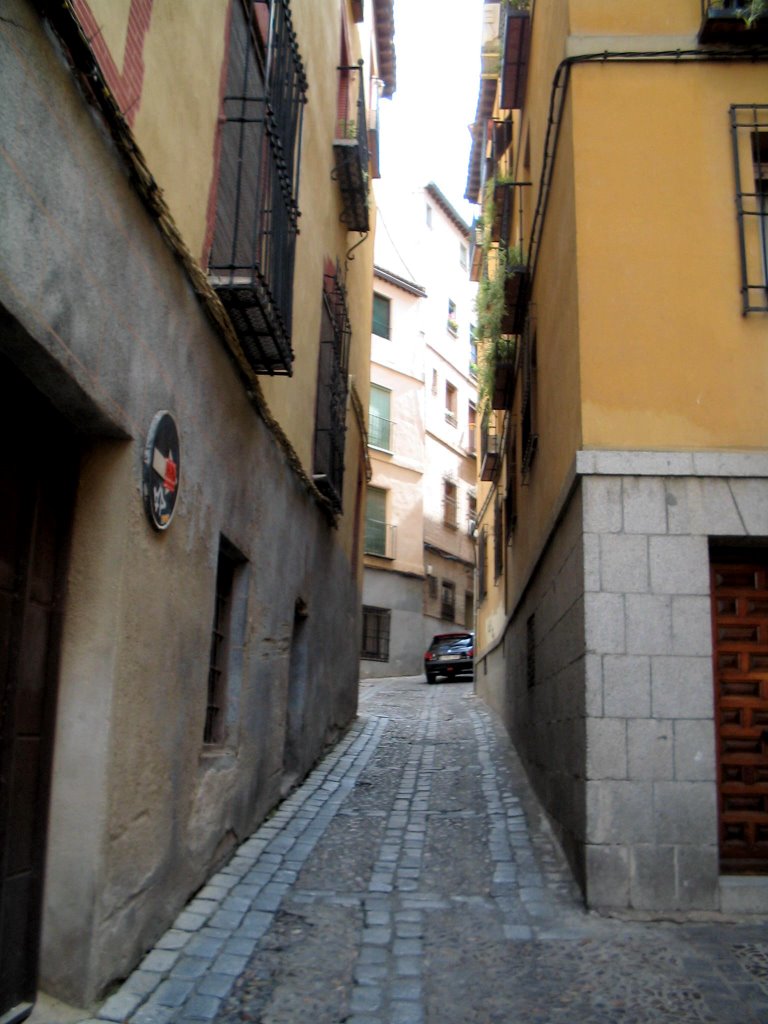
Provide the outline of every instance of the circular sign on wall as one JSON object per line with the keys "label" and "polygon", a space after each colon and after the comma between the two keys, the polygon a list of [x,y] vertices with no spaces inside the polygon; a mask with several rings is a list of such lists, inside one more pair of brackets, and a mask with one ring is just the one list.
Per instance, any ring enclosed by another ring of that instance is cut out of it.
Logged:
{"label": "circular sign on wall", "polygon": [[178,430],[173,416],[163,409],[154,416],[149,432],[144,452],[143,485],[145,508],[151,524],[156,530],[165,530],[172,520],[178,498],[180,478],[180,450]]}

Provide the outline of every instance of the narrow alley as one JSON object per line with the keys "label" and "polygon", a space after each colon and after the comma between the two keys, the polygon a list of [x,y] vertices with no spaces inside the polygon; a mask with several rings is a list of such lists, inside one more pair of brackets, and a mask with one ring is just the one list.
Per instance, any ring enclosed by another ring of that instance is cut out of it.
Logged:
{"label": "narrow alley", "polygon": [[270,1024],[632,1024],[706,1022],[752,1024],[768,1021],[768,937],[761,922],[706,920],[693,923],[618,921],[587,914],[504,732],[468,683],[426,686],[420,677],[362,683],[360,716],[345,738],[195,897],[136,970],[100,1008],[97,1021],[161,1024],[198,1021]]}

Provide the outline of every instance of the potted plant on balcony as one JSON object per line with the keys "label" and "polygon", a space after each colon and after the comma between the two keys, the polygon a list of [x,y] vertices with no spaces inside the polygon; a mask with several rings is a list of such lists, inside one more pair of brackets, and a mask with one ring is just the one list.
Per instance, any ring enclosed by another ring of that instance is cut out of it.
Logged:
{"label": "potted plant on balcony", "polygon": [[704,19],[699,34],[699,41],[704,43],[715,42],[728,42],[748,44],[762,41],[768,33],[768,0],[705,0],[704,9]]}

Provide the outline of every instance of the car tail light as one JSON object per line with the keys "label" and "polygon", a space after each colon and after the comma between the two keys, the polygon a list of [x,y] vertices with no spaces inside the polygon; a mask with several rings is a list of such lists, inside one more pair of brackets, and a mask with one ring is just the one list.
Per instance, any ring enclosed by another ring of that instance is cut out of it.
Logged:
{"label": "car tail light", "polygon": [[434,655],[431,651],[427,651],[425,654],[425,660],[427,661],[432,660]]}
{"label": "car tail light", "polygon": [[468,653],[470,658],[474,656],[474,648],[472,647],[470,647]]}

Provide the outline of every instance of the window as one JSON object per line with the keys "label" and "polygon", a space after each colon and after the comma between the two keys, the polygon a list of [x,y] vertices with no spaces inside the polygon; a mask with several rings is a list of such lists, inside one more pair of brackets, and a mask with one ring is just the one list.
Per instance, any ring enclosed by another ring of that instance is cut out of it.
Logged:
{"label": "window", "polygon": [[524,483],[532,465],[538,445],[538,435],[535,431],[536,427],[536,395],[537,373],[536,335],[528,339],[524,349],[523,386],[521,421],[522,473]]}
{"label": "window", "polygon": [[256,373],[289,374],[292,366],[291,327],[295,242],[298,229],[298,198],[301,131],[307,84],[292,25],[289,0],[263,0],[249,5],[237,0],[232,5],[227,76],[222,112],[215,218],[209,265],[210,279],[231,320],[246,359]]}
{"label": "window", "polygon": [[535,627],[535,615],[531,615],[527,620],[526,625],[526,673],[527,685],[529,689],[535,687],[536,677]]}
{"label": "window", "polygon": [[739,105],[731,107],[731,129],[737,180],[737,200],[742,288],[742,312],[768,311],[768,105]]}
{"label": "window", "polygon": [[437,577],[429,573],[427,575],[427,585],[428,597],[431,599],[437,599],[437,583],[438,585]]}
{"label": "window", "polygon": [[343,489],[349,347],[351,333],[346,304],[346,295],[338,266],[334,272],[332,264],[326,267],[322,299],[321,329],[316,410],[313,474],[316,485],[329,500],[336,511],[341,511]]}
{"label": "window", "polygon": [[476,455],[476,407],[473,402],[468,402],[468,420],[467,443],[466,447],[468,452],[472,455]]}
{"label": "window", "polygon": [[[223,536],[220,540],[215,587],[214,611],[209,662],[206,713],[203,734],[203,743],[219,745],[226,741],[227,721],[227,709],[230,687],[238,668],[244,629],[244,606],[240,618],[233,614],[233,597],[236,592],[236,583],[239,572],[246,560]],[[240,643],[236,643],[238,632]]]}
{"label": "window", "polygon": [[503,519],[503,513],[501,500],[497,493],[494,509],[494,577],[497,581],[503,573],[504,565]]}
{"label": "window", "polygon": [[455,426],[457,423],[457,389],[451,382],[446,382],[445,389],[445,417],[446,421]]}
{"label": "window", "polygon": [[437,396],[438,384],[438,373],[437,369],[432,369],[432,379],[431,390],[433,395]]}
{"label": "window", "polygon": [[363,629],[361,657],[365,660],[389,661],[390,626],[391,610],[369,606],[363,606]]}
{"label": "window", "polygon": [[373,316],[372,333],[377,336],[389,339],[390,335],[390,300],[384,296],[374,293],[373,300]]}
{"label": "window", "polygon": [[447,479],[443,483],[444,490],[443,501],[443,524],[450,529],[457,529],[457,487],[456,483]]}
{"label": "window", "polygon": [[392,527],[388,526],[386,521],[387,491],[381,488],[369,487],[367,492],[366,505],[365,550],[367,554],[383,557],[393,557],[393,546]]}
{"label": "window", "polygon": [[470,325],[470,358],[469,373],[472,378],[476,380],[478,375],[478,358],[476,325]]}
{"label": "window", "polygon": [[475,491],[470,491],[467,497],[467,531],[469,536],[473,538],[477,523],[477,501]]}
{"label": "window", "polygon": [[443,580],[441,586],[441,618],[452,622],[455,621],[455,583],[447,580]]}
{"label": "window", "polygon": [[448,301],[447,328],[449,333],[454,336],[458,336],[458,331],[457,308],[455,302],[450,299]]}
{"label": "window", "polygon": [[460,243],[460,248],[459,259],[460,265],[462,269],[467,270],[468,268],[468,247],[464,243]]}
{"label": "window", "polygon": [[517,442],[515,424],[512,420],[510,424],[507,445],[505,510],[506,516],[506,538],[508,543],[517,523]]}
{"label": "window", "polygon": [[478,585],[478,598],[481,603],[487,595],[487,542],[485,529],[483,526],[479,533],[477,545]]}
{"label": "window", "polygon": [[391,440],[392,426],[390,415],[391,392],[387,389],[371,384],[369,415],[369,442],[371,446],[386,450],[391,450]]}
{"label": "window", "polygon": [[426,223],[428,228],[432,229],[432,207],[428,202],[426,205]]}

